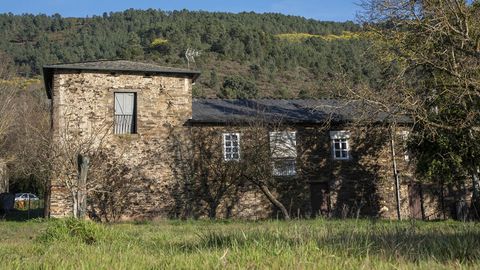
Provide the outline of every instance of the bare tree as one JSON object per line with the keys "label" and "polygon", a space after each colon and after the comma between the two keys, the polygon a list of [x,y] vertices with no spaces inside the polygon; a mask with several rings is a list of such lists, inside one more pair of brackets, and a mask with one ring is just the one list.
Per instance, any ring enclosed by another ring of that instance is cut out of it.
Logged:
{"label": "bare tree", "polygon": [[[243,157],[240,162],[241,170],[241,177],[246,179],[252,183],[260,191],[261,191],[268,200],[274,206],[280,210],[286,220],[290,220],[290,213],[281,201],[276,197],[275,192],[278,187],[278,181],[273,172],[274,158],[276,153],[281,152],[290,152],[295,151],[295,159],[296,157],[296,149],[278,149],[277,147],[286,142],[272,142],[268,131],[284,131],[288,128],[283,126],[281,120],[269,120],[260,118],[249,121],[246,129],[244,132]],[[296,140],[293,138],[286,138],[286,140]]]}
{"label": "bare tree", "polygon": [[[0,149],[4,149],[6,138],[9,133],[14,120],[14,113],[15,109],[14,102],[14,96],[15,92],[14,89],[10,83],[11,74],[7,68],[9,64],[6,57],[0,53]],[[9,188],[9,182],[7,168],[7,162],[13,157],[7,152],[1,151],[4,153],[0,153],[0,193],[4,192],[8,192]]]}
{"label": "bare tree", "polygon": [[176,133],[172,133],[171,137],[171,149],[175,154],[175,161],[172,168],[178,181],[178,186],[174,196],[177,196],[177,208],[175,216],[191,216],[198,217],[202,213],[201,205],[206,203],[208,217],[212,219],[217,218],[218,213],[218,209],[222,202],[228,201],[231,205],[226,205],[227,210],[226,217],[230,215],[229,210],[238,199],[239,193],[248,190],[240,176],[242,167],[239,162],[226,162],[221,154],[221,142],[218,129],[209,127],[190,127],[183,136]]}
{"label": "bare tree", "polygon": [[9,68],[12,64],[5,55],[0,53],[0,147],[3,148],[6,141],[6,138],[15,119],[15,95],[16,93],[14,85],[11,80],[13,75],[13,73]]}
{"label": "bare tree", "polygon": [[[278,198],[278,182],[273,172],[274,148],[269,136],[269,131],[284,131],[288,128],[282,125],[280,120],[264,119],[261,112],[257,112],[259,116],[249,121],[232,123],[219,127],[202,126],[190,128],[187,140],[183,140],[177,135],[172,136],[172,145],[176,154],[176,161],[173,165],[176,172],[176,178],[181,181],[182,193],[188,195],[178,199],[190,209],[186,210],[186,214],[198,215],[198,209],[191,209],[193,205],[199,205],[203,202],[208,205],[208,217],[216,218],[219,205],[226,202],[227,216],[228,217],[229,208],[233,208],[244,193],[251,191],[259,191],[275,207],[280,210],[285,219],[290,219],[290,213],[284,205]],[[238,158],[226,159],[223,147],[222,134],[234,131],[241,137]]]}
{"label": "bare tree", "polygon": [[82,218],[86,212],[86,194],[96,187],[96,183],[98,179],[88,175],[88,171],[95,171],[103,162],[101,154],[105,147],[105,138],[111,131],[112,124],[104,121],[97,124],[92,124],[91,130],[79,130],[80,120],[75,120],[75,115],[66,111],[62,116],[62,125],[54,136],[51,145],[49,162],[51,162],[54,173],[53,177],[69,190],[72,202],[73,212],[73,216],[77,218]]}

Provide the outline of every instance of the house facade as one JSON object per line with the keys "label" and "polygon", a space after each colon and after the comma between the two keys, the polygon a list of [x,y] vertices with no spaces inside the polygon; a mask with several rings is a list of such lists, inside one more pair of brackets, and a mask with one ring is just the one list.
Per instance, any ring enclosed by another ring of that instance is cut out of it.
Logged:
{"label": "house facade", "polygon": [[[288,210],[291,216],[365,217],[396,218],[396,197],[389,131],[382,123],[386,115],[370,115],[371,125],[354,125],[355,118],[364,111],[358,103],[344,103],[334,100],[276,100],[272,99],[248,100],[192,99],[192,85],[200,74],[196,71],[125,61],[101,61],[97,62],[45,66],[43,71],[48,98],[52,99],[52,131],[54,150],[52,161],[54,172],[51,182],[50,215],[54,217],[68,216],[72,214],[76,191],[83,189],[87,194],[88,216],[104,220],[160,218],[230,218],[261,219],[279,216],[279,213],[258,186],[250,182],[245,172],[256,168],[270,176],[271,192]],[[409,124],[408,118],[399,119],[400,126],[396,132],[396,158],[399,174],[400,211],[403,218],[437,219],[442,216],[435,189],[425,190],[415,179],[412,165],[402,144]],[[78,153],[90,156],[90,167],[87,186],[83,187],[76,186],[77,173],[75,159]],[[261,159],[260,149],[268,149],[268,159]],[[245,159],[258,162],[245,163]]]}

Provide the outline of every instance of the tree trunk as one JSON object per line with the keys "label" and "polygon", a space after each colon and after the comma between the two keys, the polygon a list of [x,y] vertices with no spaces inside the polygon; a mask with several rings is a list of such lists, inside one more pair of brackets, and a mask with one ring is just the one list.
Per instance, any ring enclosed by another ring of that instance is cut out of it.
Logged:
{"label": "tree trunk", "polygon": [[9,191],[9,181],[7,171],[7,163],[2,160],[0,160],[0,193],[8,193]]}
{"label": "tree trunk", "polygon": [[258,186],[259,186],[261,190],[265,195],[271,203],[280,209],[284,216],[285,220],[290,220],[290,216],[287,210],[283,204],[275,198],[273,194],[270,191],[267,186],[263,184],[259,184]]}
{"label": "tree trunk", "polygon": [[471,214],[472,212],[472,218],[476,219],[476,220],[480,219],[480,208],[479,210],[480,204],[480,196],[479,191],[480,187],[479,178],[479,168],[476,166],[472,166],[474,167],[472,171],[472,179],[473,183],[472,184],[473,188],[472,197],[471,207],[472,209]]}
{"label": "tree trunk", "polygon": [[472,182],[473,190],[472,194],[473,200],[478,200],[479,198],[480,183],[479,182],[479,171],[480,171],[479,167],[474,165],[473,167],[472,165]]}
{"label": "tree trunk", "polygon": [[218,202],[208,202],[209,206],[208,213],[209,219],[213,220],[216,219],[218,204]]}
{"label": "tree trunk", "polygon": [[78,170],[79,174],[78,175],[77,208],[77,217],[81,219],[85,218],[86,208],[86,201],[87,197],[86,190],[86,186],[88,170],[89,162],[89,158],[80,154],[79,156],[78,154]]}
{"label": "tree trunk", "polygon": [[74,218],[78,218],[78,190],[72,190],[71,195],[72,195],[73,205],[73,216]]}
{"label": "tree trunk", "polygon": [[50,205],[51,187],[51,181],[52,180],[48,179],[45,184],[44,199],[44,210],[43,214],[44,218],[49,218],[50,216]]}

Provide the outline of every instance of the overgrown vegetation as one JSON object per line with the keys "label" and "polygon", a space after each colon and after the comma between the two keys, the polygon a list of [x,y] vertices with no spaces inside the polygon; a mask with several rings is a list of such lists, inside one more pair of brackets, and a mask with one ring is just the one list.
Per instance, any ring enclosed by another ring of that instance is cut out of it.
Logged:
{"label": "overgrown vegetation", "polygon": [[325,220],[244,222],[174,221],[101,225],[83,221],[69,219],[47,221],[39,220],[23,223],[8,222],[0,223],[0,269],[31,268],[68,269],[143,269],[150,268],[173,269],[224,268],[243,269],[247,268],[322,269],[444,269],[450,268],[477,269],[480,265],[480,228],[474,223],[442,222],[437,223],[354,220],[330,221]]}
{"label": "overgrown vegetation", "polygon": [[64,218],[66,219],[53,220],[49,223],[46,229],[42,234],[38,236],[37,241],[44,243],[49,243],[57,241],[77,241],[80,243],[89,244],[93,244],[104,239],[108,231],[107,231],[105,227],[99,224],[95,223],[91,221],[84,221],[74,218]]}
{"label": "overgrown vegetation", "polygon": [[[277,14],[191,12],[186,10],[169,12],[151,9],[147,10],[136,10],[130,9],[123,12],[113,12],[89,18],[64,18],[57,14],[52,16],[27,14],[23,15],[0,14],[0,49],[12,57],[20,75],[29,77],[41,74],[42,65],[50,63],[89,61],[103,59],[124,59],[150,61],[169,66],[187,67],[184,55],[186,48],[192,48],[201,51],[201,56],[196,57],[196,68],[202,70],[203,74],[195,88],[195,95],[213,97],[221,92],[221,86],[224,79],[234,76],[240,76],[250,79],[258,90],[259,96],[285,97],[274,90],[283,87],[288,88],[289,95],[294,97],[303,90],[318,98],[323,95],[333,86],[328,83],[335,73],[347,73],[353,82],[372,81],[377,74],[375,65],[371,64],[368,50],[369,42],[355,37],[362,28],[352,22],[339,23],[310,20],[300,17]],[[216,86],[209,83],[212,79],[209,75],[214,71],[221,83]],[[259,69],[253,75],[248,67],[255,64]]]}
{"label": "overgrown vegetation", "polygon": [[[480,54],[480,1],[448,0],[429,0],[421,1],[399,0],[363,0],[362,4],[364,11],[362,18],[380,57],[376,63],[383,67],[382,80],[375,88],[366,87],[360,91],[352,91],[349,97],[366,101],[394,116],[400,112],[409,114],[415,123],[410,138],[410,148],[416,158],[418,175],[426,181],[439,184],[450,192],[457,201],[473,200],[471,216],[478,218],[480,201],[479,191],[480,155],[480,128]],[[466,196],[470,191],[473,196]]]}

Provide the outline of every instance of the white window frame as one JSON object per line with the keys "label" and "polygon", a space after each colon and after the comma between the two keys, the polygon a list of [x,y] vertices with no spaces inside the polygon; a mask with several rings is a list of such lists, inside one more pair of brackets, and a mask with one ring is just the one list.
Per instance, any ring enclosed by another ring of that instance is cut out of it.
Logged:
{"label": "white window frame", "polygon": [[[241,142],[241,138],[240,133],[230,132],[232,133],[223,133],[222,135],[223,141],[222,139],[223,145],[223,156],[225,161],[239,161],[241,157],[241,148],[240,146]],[[227,139],[227,136],[236,136],[237,138],[237,146],[233,145],[235,140],[229,139]],[[234,153],[238,153],[238,157],[236,158],[233,157]],[[230,141],[230,145],[226,145],[229,143]],[[232,151],[228,151],[229,148]],[[234,151],[236,148],[237,152]],[[231,155],[230,157],[227,155]]]}
{"label": "white window frame", "polygon": [[[297,146],[296,148],[297,132],[295,131],[273,131],[269,133],[270,148],[272,160],[272,175],[274,176],[283,177],[294,176],[297,174],[296,170]],[[286,167],[278,167],[279,164],[285,165],[288,161],[294,167],[289,169],[285,170]]]}
{"label": "white window frame", "polygon": [[[287,158],[291,159],[297,157],[297,149],[296,145],[297,131],[275,131],[269,132],[270,150],[271,150],[272,158]],[[287,141],[282,141],[283,137],[287,139]],[[287,145],[285,146],[278,145],[282,143]],[[281,138],[281,139],[277,141],[277,138]],[[284,151],[280,151],[283,149]]]}
{"label": "white window frame", "polygon": [[[332,156],[334,160],[348,160],[351,158],[350,151],[350,145],[349,140],[350,136],[349,132],[344,130],[339,130],[341,131],[330,131],[331,146],[332,152]],[[335,147],[336,143],[339,143],[341,147],[338,149]],[[339,152],[341,157],[337,157],[336,153]],[[346,153],[345,157],[342,156],[342,152]],[[342,147],[343,144],[345,144],[345,147]]]}

